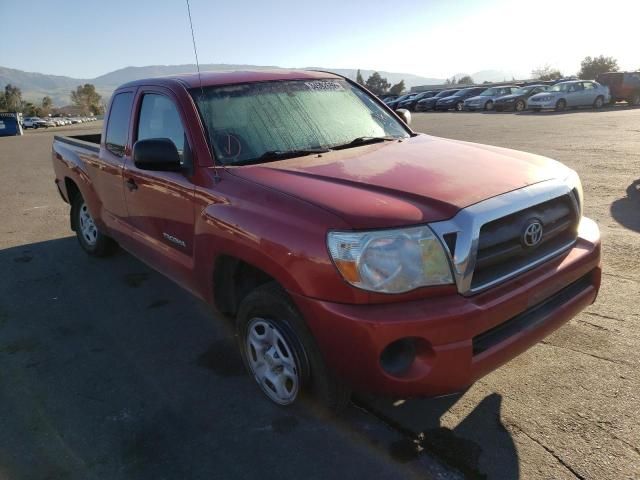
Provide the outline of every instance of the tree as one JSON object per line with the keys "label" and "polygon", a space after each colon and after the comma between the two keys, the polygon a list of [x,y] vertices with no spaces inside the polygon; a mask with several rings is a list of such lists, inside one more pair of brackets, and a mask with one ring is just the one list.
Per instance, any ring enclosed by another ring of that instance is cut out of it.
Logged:
{"label": "tree", "polygon": [[474,84],[474,81],[472,77],[468,75],[465,75],[463,76],[457,80],[457,83],[463,85],[470,85]]}
{"label": "tree", "polygon": [[366,88],[376,95],[380,95],[386,93],[391,85],[386,78],[381,77],[378,72],[374,72],[367,80],[365,84]]}
{"label": "tree", "polygon": [[445,85],[454,85],[455,83],[455,76],[450,79],[448,77],[445,81]]}
{"label": "tree", "polygon": [[49,96],[45,96],[42,100],[42,110],[45,115],[48,115],[51,109],[52,105],[53,105],[52,100]]}
{"label": "tree", "polygon": [[548,65],[544,65],[535,69],[531,72],[533,77],[538,80],[545,81],[554,80],[559,79],[563,77],[562,73],[557,69],[553,68]]}
{"label": "tree", "polygon": [[17,112],[21,111],[22,101],[21,90],[17,87],[10,84],[5,85],[4,98],[4,108],[8,111],[13,112]]}
{"label": "tree", "polygon": [[80,107],[84,115],[89,113],[98,114],[102,113],[101,110],[101,97],[95,90],[95,86],[91,84],[86,84],[83,86],[78,86],[75,91],[71,91],[71,99],[74,105]]}
{"label": "tree", "polygon": [[41,108],[28,101],[22,101],[21,104],[20,110],[24,115],[29,116],[34,116],[38,117],[44,114]]}
{"label": "tree", "polygon": [[617,60],[612,57],[606,57],[601,55],[598,57],[585,57],[581,64],[581,69],[578,75],[579,78],[584,79],[595,79],[599,74],[609,72],[615,72],[619,70]]}
{"label": "tree", "polygon": [[405,87],[404,80],[401,80],[401,81],[395,84],[390,88],[388,93],[395,95],[400,95],[405,89]]}
{"label": "tree", "polygon": [[357,83],[364,86],[365,84],[365,82],[362,76],[360,69],[357,70],[356,81]]}

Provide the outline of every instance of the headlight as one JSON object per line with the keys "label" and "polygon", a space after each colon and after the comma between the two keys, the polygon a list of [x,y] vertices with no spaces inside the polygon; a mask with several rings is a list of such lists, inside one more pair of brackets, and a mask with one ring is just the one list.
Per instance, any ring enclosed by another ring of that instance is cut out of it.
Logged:
{"label": "headlight", "polygon": [[583,214],[584,199],[584,195],[582,185],[578,173],[571,169],[569,174],[564,180],[569,187],[574,191],[577,197],[580,218]]}
{"label": "headlight", "polygon": [[443,247],[434,233],[426,226],[368,232],[330,232],[327,239],[329,252],[344,279],[356,287],[371,291],[389,293],[403,293],[423,286],[449,284],[453,283],[451,269]]}

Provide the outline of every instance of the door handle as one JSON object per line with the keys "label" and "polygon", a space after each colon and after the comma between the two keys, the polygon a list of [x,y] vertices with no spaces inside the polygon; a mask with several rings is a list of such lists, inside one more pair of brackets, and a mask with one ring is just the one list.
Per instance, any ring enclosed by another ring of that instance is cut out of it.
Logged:
{"label": "door handle", "polygon": [[138,186],[133,178],[129,178],[126,182],[126,185],[130,192],[138,189]]}

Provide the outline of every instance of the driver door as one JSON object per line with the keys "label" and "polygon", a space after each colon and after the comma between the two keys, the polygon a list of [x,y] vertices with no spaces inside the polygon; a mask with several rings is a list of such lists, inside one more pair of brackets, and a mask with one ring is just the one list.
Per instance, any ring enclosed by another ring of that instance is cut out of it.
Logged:
{"label": "driver door", "polygon": [[167,138],[173,141],[179,151],[184,169],[180,172],[149,171],[137,168],[132,158],[127,161],[124,172],[124,187],[129,222],[134,240],[134,253],[151,265],[179,283],[188,286],[192,278],[194,237],[194,186],[190,179],[190,172],[192,168],[191,141],[184,127],[184,116],[175,98],[170,91],[156,86],[139,89],[133,111],[136,116],[133,123],[132,142],[150,138]]}

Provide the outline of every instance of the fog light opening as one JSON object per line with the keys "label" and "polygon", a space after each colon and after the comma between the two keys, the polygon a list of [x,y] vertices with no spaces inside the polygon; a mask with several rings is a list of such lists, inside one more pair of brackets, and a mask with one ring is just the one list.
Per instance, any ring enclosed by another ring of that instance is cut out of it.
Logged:
{"label": "fog light opening", "polygon": [[380,363],[384,371],[389,374],[395,376],[399,376],[405,373],[409,370],[415,359],[417,354],[416,343],[415,339],[406,337],[393,342],[384,349],[380,357]]}

